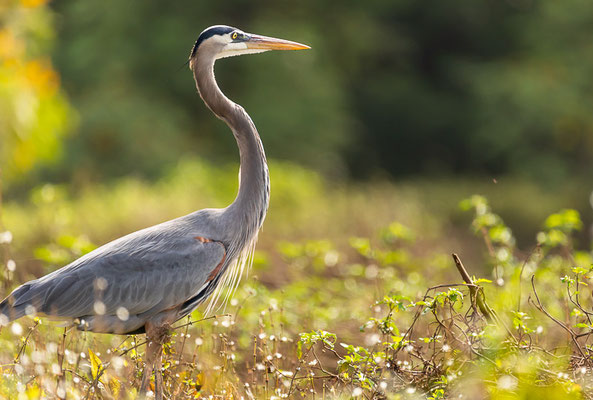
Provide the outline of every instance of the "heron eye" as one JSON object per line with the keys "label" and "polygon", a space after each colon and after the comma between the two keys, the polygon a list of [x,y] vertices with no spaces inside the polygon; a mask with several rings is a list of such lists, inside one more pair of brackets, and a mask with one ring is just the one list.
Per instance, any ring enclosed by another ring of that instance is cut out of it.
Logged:
{"label": "heron eye", "polygon": [[238,38],[238,34],[237,32],[233,32],[231,36],[232,39],[235,40]]}

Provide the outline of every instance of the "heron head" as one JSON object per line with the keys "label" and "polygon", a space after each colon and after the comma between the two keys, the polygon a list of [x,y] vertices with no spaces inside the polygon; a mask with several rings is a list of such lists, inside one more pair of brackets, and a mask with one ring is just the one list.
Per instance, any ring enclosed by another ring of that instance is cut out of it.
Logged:
{"label": "heron head", "polygon": [[203,31],[194,45],[190,54],[190,61],[194,58],[198,52],[208,52],[215,59],[247,54],[254,54],[272,50],[294,50],[309,49],[310,47],[306,45],[286,40],[257,35],[244,32],[239,29],[223,25],[217,25],[208,28]]}

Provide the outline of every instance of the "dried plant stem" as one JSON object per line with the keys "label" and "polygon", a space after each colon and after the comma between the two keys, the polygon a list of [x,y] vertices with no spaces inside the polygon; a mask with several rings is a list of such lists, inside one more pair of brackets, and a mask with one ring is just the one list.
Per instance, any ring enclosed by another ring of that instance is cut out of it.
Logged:
{"label": "dried plant stem", "polygon": [[494,323],[507,331],[508,335],[517,341],[513,334],[498,316],[494,310],[487,304],[482,287],[475,285],[459,257],[455,252],[452,255],[455,265],[463,280],[468,286],[472,303],[477,306],[484,317],[490,322]]}
{"label": "dried plant stem", "polygon": [[565,330],[570,336],[572,341],[576,348],[576,349],[584,359],[588,359],[587,355],[583,351],[577,340],[577,335],[567,326],[562,322],[554,317],[546,310],[541,302],[535,286],[535,275],[533,275],[531,279],[532,287],[533,292],[535,296],[537,303],[533,305],[559,326]]}
{"label": "dried plant stem", "polygon": [[488,321],[498,323],[496,315],[494,311],[488,306],[486,302],[482,291],[480,287],[475,285],[460,259],[457,254],[453,253],[452,256],[456,267],[462,278],[464,282],[468,284],[471,299],[473,303],[477,305],[481,312]]}
{"label": "dried plant stem", "polygon": [[[59,374],[58,374],[56,390],[57,397],[61,399],[65,399],[65,376],[63,368],[63,363],[65,352],[65,344],[67,332],[67,328],[65,327],[62,335],[62,339],[60,344],[57,350],[57,357],[59,369]],[[61,389],[63,389],[64,396],[59,395]]]}

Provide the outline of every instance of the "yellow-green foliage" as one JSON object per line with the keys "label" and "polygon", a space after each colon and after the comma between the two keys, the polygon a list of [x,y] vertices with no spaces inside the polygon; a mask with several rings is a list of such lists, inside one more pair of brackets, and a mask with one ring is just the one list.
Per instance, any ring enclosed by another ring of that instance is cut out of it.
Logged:
{"label": "yellow-green foliage", "polygon": [[[589,398],[591,394],[589,337],[593,302],[589,289],[591,260],[590,249],[575,249],[574,236],[583,226],[579,215],[575,210],[563,210],[544,219],[537,237],[525,251],[519,251],[512,231],[481,195],[461,202],[465,214],[474,213],[471,225],[482,245],[477,248],[479,256],[464,256],[465,248],[479,243],[448,237],[444,221],[418,205],[419,187],[378,185],[371,187],[331,186],[312,173],[290,164],[271,164],[273,184],[272,207],[250,277],[245,280],[225,308],[216,311],[217,318],[205,319],[197,310],[190,320],[179,321],[165,352],[164,373],[167,393],[172,397],[275,398],[295,397],[421,399],[467,398],[528,399],[535,393],[542,398]],[[223,206],[233,199],[236,167],[217,168],[195,161],[185,161],[154,186],[131,178],[110,186],[88,187],[76,195],[59,186],[44,186],[33,191],[30,204],[7,203],[4,213],[6,226],[13,232],[14,242],[1,248],[16,259],[16,272],[4,271],[4,289],[10,289],[24,279],[49,271],[88,251],[109,238],[208,205]],[[65,392],[69,398],[134,398],[142,369],[144,335],[122,337],[65,330],[46,320],[27,317],[3,329],[0,335],[0,393],[10,398],[52,397]],[[478,290],[474,296],[460,277],[448,252],[458,250]],[[487,318],[475,302],[480,295],[496,316]],[[408,213],[399,213],[389,208],[395,203]],[[34,248],[37,262],[25,262]],[[556,232],[562,233],[562,240],[549,240]],[[372,198],[375,207],[364,207]]]}
{"label": "yellow-green foliage", "polygon": [[52,19],[45,0],[5,0],[0,7],[0,164],[5,179],[13,180],[20,174],[30,170],[37,161],[53,160],[60,155],[61,140],[72,123],[73,112],[60,88],[59,78],[45,51],[53,38]]}

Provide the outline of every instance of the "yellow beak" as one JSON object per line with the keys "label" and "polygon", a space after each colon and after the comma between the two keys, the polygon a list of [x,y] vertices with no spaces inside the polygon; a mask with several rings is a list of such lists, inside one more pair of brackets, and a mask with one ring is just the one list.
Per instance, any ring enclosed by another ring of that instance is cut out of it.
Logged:
{"label": "yellow beak", "polygon": [[310,47],[306,45],[291,41],[269,37],[257,35],[250,35],[250,38],[246,42],[247,48],[251,49],[274,50],[297,50],[310,49]]}

